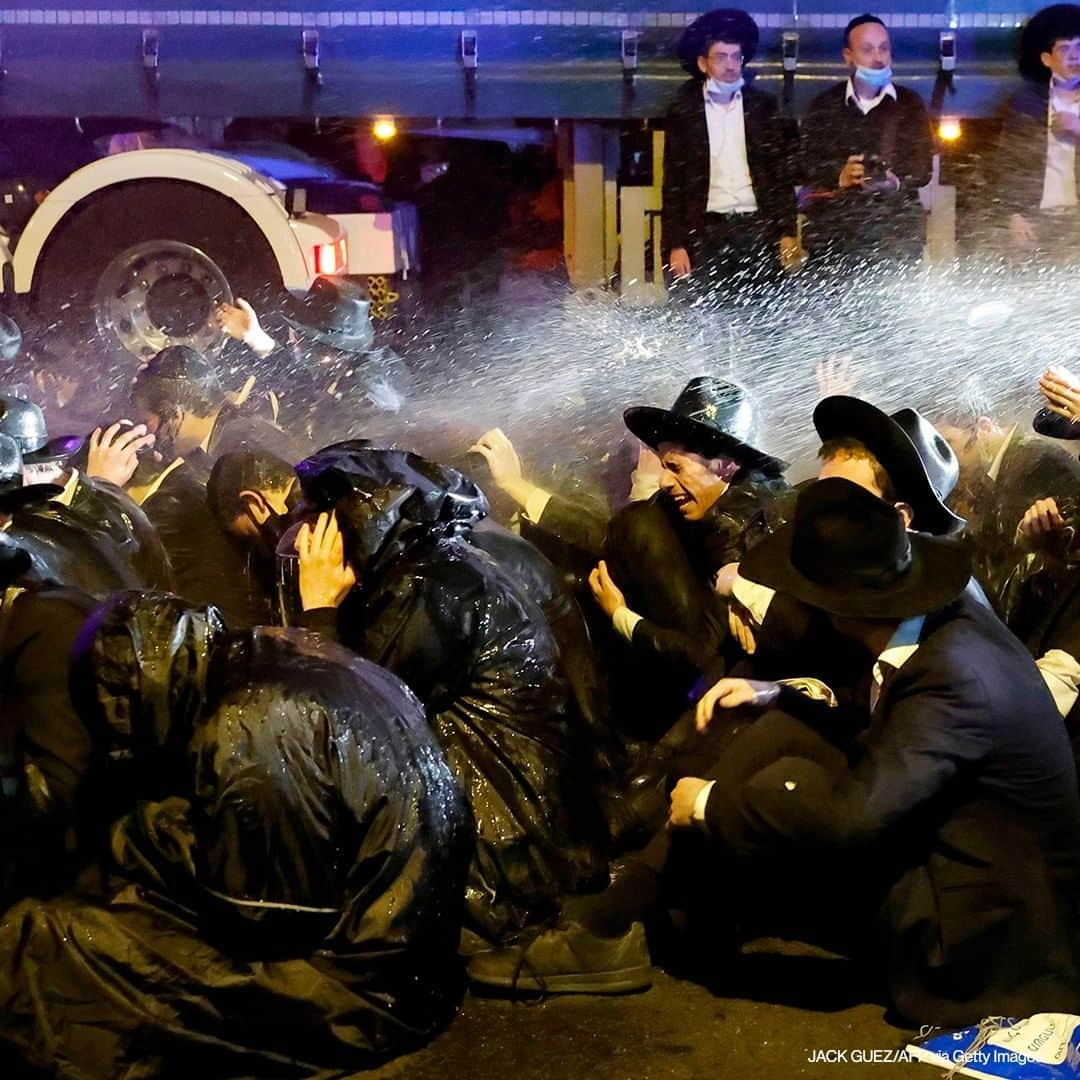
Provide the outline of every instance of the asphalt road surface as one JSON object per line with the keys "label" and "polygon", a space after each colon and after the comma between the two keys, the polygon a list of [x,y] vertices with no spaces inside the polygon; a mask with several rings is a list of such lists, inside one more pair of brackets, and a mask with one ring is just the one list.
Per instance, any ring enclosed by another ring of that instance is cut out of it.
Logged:
{"label": "asphalt road surface", "polygon": [[933,1080],[943,1074],[931,1066],[904,1060],[900,1052],[914,1032],[890,1022],[884,1002],[872,1002],[848,962],[800,945],[763,940],[744,947],[737,993],[729,988],[715,990],[659,972],[648,992],[618,997],[555,997],[535,1003],[469,996],[452,1026],[426,1048],[383,1067],[375,1076],[413,1080],[636,1080],[757,1080],[761,1078],[806,1078],[810,1080]]}

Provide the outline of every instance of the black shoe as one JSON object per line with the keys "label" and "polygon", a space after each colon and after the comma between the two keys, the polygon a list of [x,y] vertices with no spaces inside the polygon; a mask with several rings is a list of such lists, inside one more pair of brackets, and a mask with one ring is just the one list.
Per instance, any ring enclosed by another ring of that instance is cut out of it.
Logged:
{"label": "black shoe", "polygon": [[647,989],[651,984],[651,964],[644,929],[641,923],[634,923],[628,932],[616,938],[599,937],[575,922],[567,922],[514,944],[476,953],[467,959],[467,973],[473,982],[486,986],[546,993],[573,993],[615,994]]}

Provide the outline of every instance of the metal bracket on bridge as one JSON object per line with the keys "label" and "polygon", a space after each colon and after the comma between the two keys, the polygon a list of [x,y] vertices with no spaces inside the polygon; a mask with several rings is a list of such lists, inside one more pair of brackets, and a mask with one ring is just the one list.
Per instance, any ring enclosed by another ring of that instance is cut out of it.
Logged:
{"label": "metal bracket on bridge", "polygon": [[320,84],[322,80],[320,61],[320,46],[319,31],[311,29],[302,30],[301,39],[301,56],[308,81],[312,84]]}
{"label": "metal bracket on bridge", "polygon": [[464,82],[465,112],[467,116],[471,116],[475,113],[476,101],[476,83],[478,71],[478,36],[475,30],[463,30],[460,35],[459,44],[459,57],[463,68]]}

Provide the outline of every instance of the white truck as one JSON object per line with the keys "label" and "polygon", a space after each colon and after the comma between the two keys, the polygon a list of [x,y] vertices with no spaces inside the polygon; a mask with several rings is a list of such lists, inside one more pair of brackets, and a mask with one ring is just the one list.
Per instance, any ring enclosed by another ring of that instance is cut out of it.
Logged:
{"label": "white truck", "polygon": [[[409,254],[401,226],[411,208],[376,204],[369,210],[347,189],[360,183],[318,173],[318,165],[285,147],[250,155],[173,147],[110,152],[84,165],[45,191],[29,192],[27,182],[13,181],[1,195],[0,282],[7,301],[14,296],[55,327],[82,338],[96,330],[113,336],[134,355],[147,358],[167,344],[183,343],[206,349],[218,336],[212,313],[217,303],[241,295],[254,302],[273,306],[283,289],[302,295],[318,275],[343,274],[388,277],[408,269]],[[305,176],[314,168],[312,183],[346,189],[341,213],[309,213]]]}

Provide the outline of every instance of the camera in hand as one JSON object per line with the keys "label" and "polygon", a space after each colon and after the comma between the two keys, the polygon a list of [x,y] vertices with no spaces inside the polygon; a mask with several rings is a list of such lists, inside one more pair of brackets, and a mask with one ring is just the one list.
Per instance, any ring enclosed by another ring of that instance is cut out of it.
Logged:
{"label": "camera in hand", "polygon": [[883,158],[875,154],[867,154],[864,159],[864,181],[875,182],[879,183],[887,180],[888,165]]}

